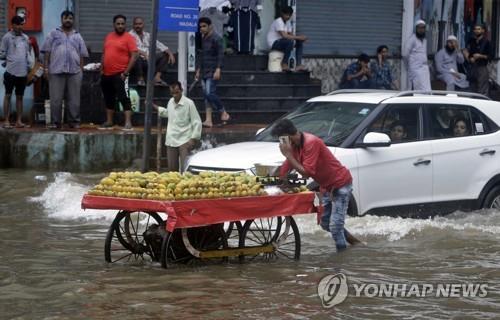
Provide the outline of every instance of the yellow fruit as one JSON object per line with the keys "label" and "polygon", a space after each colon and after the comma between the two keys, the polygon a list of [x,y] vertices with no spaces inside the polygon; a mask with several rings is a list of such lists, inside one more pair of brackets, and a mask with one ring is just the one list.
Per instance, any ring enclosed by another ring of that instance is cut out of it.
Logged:
{"label": "yellow fruit", "polygon": [[114,184],[115,182],[116,181],[110,178],[104,178],[99,182],[103,185],[109,186]]}

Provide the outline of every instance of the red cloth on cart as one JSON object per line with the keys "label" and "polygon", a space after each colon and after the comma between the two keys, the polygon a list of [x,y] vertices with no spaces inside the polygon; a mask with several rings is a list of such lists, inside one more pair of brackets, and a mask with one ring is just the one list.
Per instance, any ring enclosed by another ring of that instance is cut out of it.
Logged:
{"label": "red cloth on cart", "polygon": [[165,212],[168,216],[166,229],[171,232],[176,228],[181,228],[201,226],[233,221],[238,221],[277,216],[287,216],[296,214],[315,213],[316,209],[313,204],[314,192],[288,194],[273,196],[230,198],[198,200],[174,201],[164,201],[131,199],[85,195],[82,200],[82,209],[114,209],[132,211],[148,211]]}

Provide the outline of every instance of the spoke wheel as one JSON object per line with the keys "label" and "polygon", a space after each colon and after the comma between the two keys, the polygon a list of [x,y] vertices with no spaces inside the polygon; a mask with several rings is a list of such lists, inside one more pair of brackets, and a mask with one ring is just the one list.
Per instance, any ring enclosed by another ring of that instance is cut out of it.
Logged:
{"label": "spoke wheel", "polygon": [[296,224],[293,217],[273,217],[246,221],[243,229],[240,242],[240,248],[244,247],[263,246],[271,244],[276,247],[272,253],[260,253],[256,255],[246,256],[240,256],[240,261],[267,261],[274,260],[278,258],[286,258],[296,260],[300,258],[300,235]]}
{"label": "spoke wheel", "polygon": [[[211,263],[224,262],[228,261],[227,257],[221,258],[202,259],[194,256],[190,253],[184,244],[182,237],[182,229],[177,229],[172,232],[167,232],[163,240],[160,260],[163,268],[171,268],[173,265],[180,264],[195,266],[203,265]],[[187,236],[192,247],[199,251],[203,251],[216,250],[228,248],[228,243],[226,235],[226,230],[224,228],[224,224],[217,224],[208,226],[192,228],[187,229]]]}
{"label": "spoke wheel", "polygon": [[140,212],[120,211],[116,216],[107,233],[105,244],[105,261],[112,263],[120,261],[145,261],[145,255],[150,257],[151,260],[157,260],[152,249],[145,240],[144,233],[151,227],[155,225],[162,225],[163,221],[161,217],[155,212]]}
{"label": "spoke wheel", "polygon": [[228,247],[233,248],[238,247],[239,245],[241,235],[243,228],[243,224],[239,221],[235,221],[233,222],[228,222],[224,223],[224,230],[228,244]]}

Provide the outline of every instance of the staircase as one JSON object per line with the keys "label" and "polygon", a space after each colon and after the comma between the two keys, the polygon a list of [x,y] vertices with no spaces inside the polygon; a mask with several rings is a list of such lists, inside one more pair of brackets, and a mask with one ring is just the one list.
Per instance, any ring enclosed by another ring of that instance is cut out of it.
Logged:
{"label": "staircase", "polygon": [[[222,78],[217,85],[217,93],[226,109],[232,115],[232,123],[270,123],[308,99],[321,94],[321,84],[319,80],[311,79],[308,72],[288,73],[271,73],[267,71],[267,56],[235,55],[227,55],[224,59],[224,67],[222,71]],[[84,114],[92,114],[91,118],[97,117],[95,105],[102,105],[102,100],[93,98],[94,101],[82,102],[82,114],[84,121],[100,123],[96,120],[90,121]],[[205,110],[201,86],[198,84],[190,93],[185,92],[195,103],[203,119]],[[134,114],[133,125],[144,125],[144,99],[146,95],[146,88],[130,85],[137,90],[141,98],[141,111]],[[154,98],[155,103],[165,106],[170,98],[168,87],[155,87]],[[177,79],[177,66],[170,66],[168,72],[163,75],[163,79],[168,83]],[[94,96],[101,93],[95,91],[101,87],[93,85],[93,88],[83,89],[82,99],[91,99],[90,95]],[[192,83],[195,73],[188,73],[188,86]],[[90,111],[84,112],[85,104],[93,106]],[[156,123],[156,115],[153,115],[153,123]],[[118,113],[117,117],[121,119],[122,115]],[[214,120],[219,119],[216,114]],[[135,83],[133,78],[130,83]],[[105,109],[102,109],[102,117]]]}

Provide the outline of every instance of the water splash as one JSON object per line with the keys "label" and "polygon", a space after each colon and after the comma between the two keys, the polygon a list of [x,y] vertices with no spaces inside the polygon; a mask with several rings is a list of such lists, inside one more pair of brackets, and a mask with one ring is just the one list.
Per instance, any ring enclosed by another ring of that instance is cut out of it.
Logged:
{"label": "water splash", "polygon": [[384,236],[390,241],[395,241],[410,235],[422,235],[427,232],[433,233],[438,230],[453,232],[459,231],[462,232],[483,233],[500,236],[500,212],[492,210],[490,211],[458,212],[445,216],[440,216],[428,219],[412,219],[396,217],[389,217],[369,216],[353,218],[349,219],[347,225],[350,231],[357,235],[364,236]]}
{"label": "water splash", "polygon": [[[441,216],[430,219],[413,219],[396,217],[378,216],[349,217],[346,222],[346,228],[352,233],[360,238],[377,237],[385,238],[389,241],[395,241],[409,236],[424,237],[426,232],[434,232],[438,230],[453,232],[459,231],[492,235],[500,237],[500,212],[495,210],[483,210],[472,212],[458,212],[445,216]],[[54,173],[54,181],[48,183],[40,196],[30,198],[30,201],[41,204],[48,216],[55,219],[100,222],[107,224],[114,218],[116,210],[83,210],[80,206],[82,196],[93,186],[84,184],[76,177],[70,173]],[[328,233],[323,231],[317,224],[315,214],[295,216],[301,234],[316,234],[331,237]],[[34,178],[39,184],[44,179]]]}
{"label": "water splash", "polygon": [[83,210],[81,207],[81,200],[83,196],[91,187],[78,182],[76,178],[70,173],[64,172],[54,173],[54,181],[47,184],[47,186],[40,196],[29,198],[30,201],[41,204],[48,217],[63,220],[94,221],[101,221],[107,223],[113,219],[117,210]]}
{"label": "water splash", "polygon": [[[493,210],[482,210],[471,212],[458,212],[445,216],[439,216],[429,219],[414,219],[397,217],[379,216],[348,217],[346,223],[346,228],[353,234],[362,238],[373,237],[380,237],[385,238],[389,241],[395,241],[410,236],[424,237],[425,232],[433,232],[440,230],[454,232],[458,231],[463,232],[480,233],[494,235],[500,237],[500,212]],[[300,232],[306,234],[312,234],[319,233],[329,237],[328,233],[323,231],[316,223],[316,215],[305,215],[296,217]]]}

